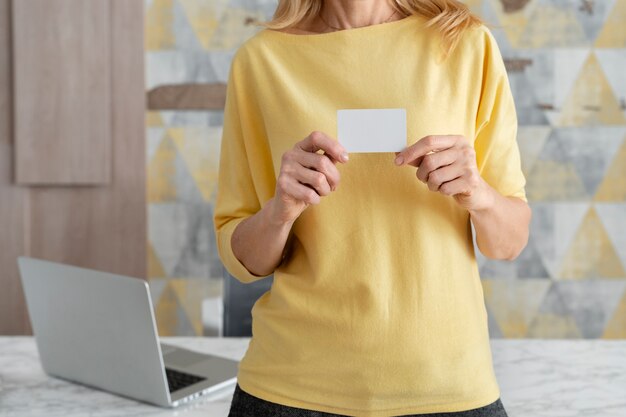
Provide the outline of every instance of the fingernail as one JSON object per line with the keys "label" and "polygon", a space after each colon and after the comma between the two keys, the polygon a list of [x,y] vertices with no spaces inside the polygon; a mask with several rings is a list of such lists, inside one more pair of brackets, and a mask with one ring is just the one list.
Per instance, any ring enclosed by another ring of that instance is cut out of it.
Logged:
{"label": "fingernail", "polygon": [[349,160],[349,156],[347,152],[346,154],[345,152],[341,154],[341,158],[344,162]]}
{"label": "fingernail", "polygon": [[403,157],[400,155],[396,157],[395,162],[397,165],[401,165],[403,162]]}

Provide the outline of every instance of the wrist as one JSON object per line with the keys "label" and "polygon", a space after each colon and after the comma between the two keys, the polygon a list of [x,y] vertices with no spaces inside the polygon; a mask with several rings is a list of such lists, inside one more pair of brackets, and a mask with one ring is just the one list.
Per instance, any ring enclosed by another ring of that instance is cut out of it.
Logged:
{"label": "wrist", "polygon": [[472,216],[491,211],[495,206],[497,202],[497,192],[483,180],[481,178],[481,184],[478,189],[476,193],[476,204],[468,208],[469,213]]}
{"label": "wrist", "polygon": [[276,209],[276,198],[274,195],[267,203],[263,208],[265,211],[265,223],[273,228],[280,230],[285,229],[290,230],[295,220],[287,220],[279,216]]}

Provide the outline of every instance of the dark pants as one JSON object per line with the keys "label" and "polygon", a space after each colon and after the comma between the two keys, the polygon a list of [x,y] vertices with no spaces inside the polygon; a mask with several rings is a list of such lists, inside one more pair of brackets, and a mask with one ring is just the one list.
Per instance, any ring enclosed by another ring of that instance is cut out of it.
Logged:
{"label": "dark pants", "polygon": [[[256,397],[242,390],[237,383],[228,417],[339,417],[344,415],[335,414],[292,407],[274,403]],[[486,406],[470,410],[458,412],[450,412],[406,415],[398,417],[424,416],[433,417],[508,417],[508,416],[499,398],[496,401]]]}

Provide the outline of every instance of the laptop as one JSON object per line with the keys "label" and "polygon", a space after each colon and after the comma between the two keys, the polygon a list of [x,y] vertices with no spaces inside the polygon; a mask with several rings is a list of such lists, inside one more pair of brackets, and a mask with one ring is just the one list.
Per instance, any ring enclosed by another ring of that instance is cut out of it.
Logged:
{"label": "laptop", "polygon": [[43,369],[49,375],[163,407],[175,407],[204,395],[220,396],[234,389],[237,379],[238,361],[159,343],[148,283],[144,280],[27,257],[18,257],[18,264],[32,326]]}

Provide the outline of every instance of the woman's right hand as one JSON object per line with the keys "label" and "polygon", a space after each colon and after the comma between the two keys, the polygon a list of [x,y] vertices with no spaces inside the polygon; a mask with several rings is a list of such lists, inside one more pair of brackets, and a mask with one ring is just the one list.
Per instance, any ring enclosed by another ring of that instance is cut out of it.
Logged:
{"label": "woman's right hand", "polygon": [[[272,210],[272,217],[274,221],[283,224],[292,224],[310,204],[317,204],[321,201],[321,197],[327,195],[336,190],[340,180],[339,172],[336,166],[336,162],[348,162],[348,154],[344,147],[337,141],[320,131],[314,131],[282,155],[280,171],[278,176]],[[321,149],[323,154],[317,153]]]}

